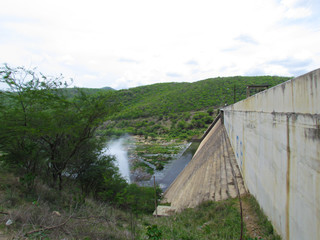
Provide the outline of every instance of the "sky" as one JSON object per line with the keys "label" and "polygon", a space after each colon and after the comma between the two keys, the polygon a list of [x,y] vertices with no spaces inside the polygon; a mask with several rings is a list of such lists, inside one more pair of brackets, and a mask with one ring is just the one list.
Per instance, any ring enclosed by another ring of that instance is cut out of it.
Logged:
{"label": "sky", "polygon": [[22,66],[29,68],[34,68],[48,76],[58,76],[61,72],[66,79],[73,78],[73,86],[94,88],[109,87],[116,89],[122,89],[162,82],[193,82],[213,77],[274,75],[281,76],[299,76],[320,67],[320,0],[151,0],[7,0],[1,2],[0,13],[0,65],[6,63],[13,67]]}

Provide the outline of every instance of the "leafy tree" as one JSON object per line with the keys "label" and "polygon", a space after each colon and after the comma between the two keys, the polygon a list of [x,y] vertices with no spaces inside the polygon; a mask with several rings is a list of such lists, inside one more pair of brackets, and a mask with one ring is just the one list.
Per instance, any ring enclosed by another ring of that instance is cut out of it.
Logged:
{"label": "leafy tree", "polygon": [[63,184],[63,176],[69,177],[81,171],[82,165],[87,165],[96,161],[99,151],[103,148],[104,138],[96,134],[98,128],[106,118],[115,112],[119,106],[117,99],[111,91],[104,93],[88,94],[80,90],[72,97],[68,96],[63,88],[67,86],[63,81],[63,77],[47,77],[33,70],[28,70],[22,67],[14,68],[4,65],[0,70],[0,81],[8,86],[7,90],[1,92],[2,107],[0,114],[0,151],[5,153],[4,159],[5,163],[15,168],[16,172],[30,181],[27,185],[31,186],[36,176],[41,177],[54,187],[58,186],[61,191]]}

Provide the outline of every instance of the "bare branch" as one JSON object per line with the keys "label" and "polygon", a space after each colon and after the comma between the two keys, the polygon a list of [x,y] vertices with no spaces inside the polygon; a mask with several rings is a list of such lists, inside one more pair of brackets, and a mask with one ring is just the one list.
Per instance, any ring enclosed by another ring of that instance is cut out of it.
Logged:
{"label": "bare branch", "polygon": [[44,227],[40,229],[35,229],[37,230],[30,231],[26,233],[25,232],[25,236],[30,235],[34,233],[41,232],[41,231],[50,230],[64,226],[71,218],[72,216],[73,215],[69,216],[67,220],[64,222],[58,225],[49,227]]}

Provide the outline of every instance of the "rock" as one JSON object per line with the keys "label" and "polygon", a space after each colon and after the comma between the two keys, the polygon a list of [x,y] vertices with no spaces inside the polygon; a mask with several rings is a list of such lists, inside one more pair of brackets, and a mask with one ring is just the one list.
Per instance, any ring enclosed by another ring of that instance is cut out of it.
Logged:
{"label": "rock", "polygon": [[60,217],[62,215],[57,211],[53,211],[52,214]]}
{"label": "rock", "polygon": [[153,214],[154,216],[158,215],[156,216],[169,216],[174,214],[175,213],[175,209],[173,207],[169,206],[166,206],[160,205],[158,206],[157,207],[157,211],[154,211]]}
{"label": "rock", "polygon": [[13,222],[10,218],[6,223],[6,226],[9,226],[13,224]]}

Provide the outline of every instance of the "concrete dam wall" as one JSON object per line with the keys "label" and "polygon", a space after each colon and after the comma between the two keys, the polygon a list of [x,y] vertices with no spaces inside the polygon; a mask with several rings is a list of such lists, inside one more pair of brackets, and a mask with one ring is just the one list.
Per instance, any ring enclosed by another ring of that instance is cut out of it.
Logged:
{"label": "concrete dam wall", "polygon": [[246,192],[239,168],[236,162],[234,154],[231,145],[224,127],[219,119],[201,143],[197,151],[189,163],[170,186],[164,194],[164,202],[172,203],[170,207],[162,207],[158,208],[160,215],[168,215],[166,214],[173,211],[175,212],[187,208],[194,207],[205,201],[211,200],[216,201],[223,200],[232,197],[236,197],[238,193],[237,186],[241,195]]}
{"label": "concrete dam wall", "polygon": [[320,239],[320,69],[311,72],[264,91],[235,104],[224,108],[223,121],[246,187],[255,197],[279,234],[285,239]]}

